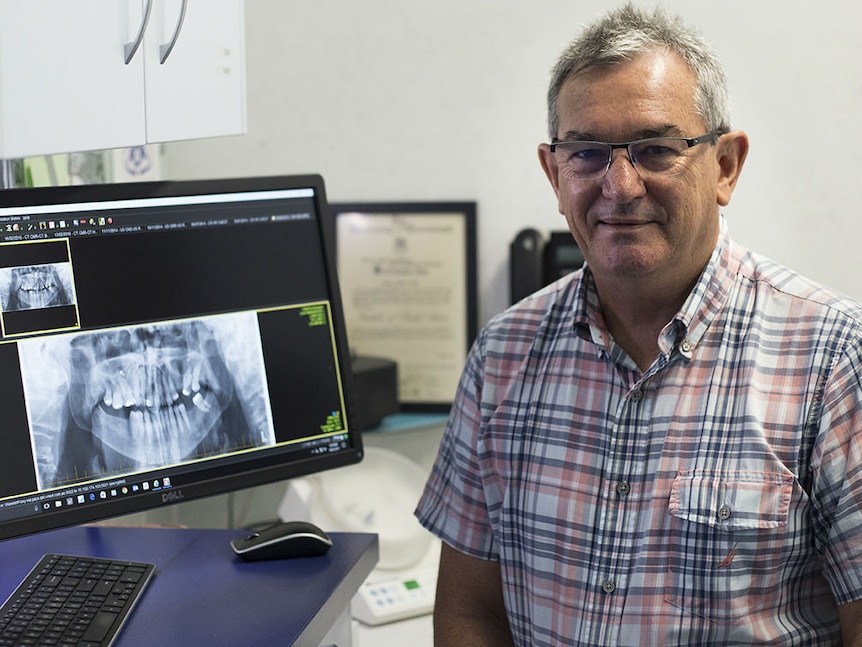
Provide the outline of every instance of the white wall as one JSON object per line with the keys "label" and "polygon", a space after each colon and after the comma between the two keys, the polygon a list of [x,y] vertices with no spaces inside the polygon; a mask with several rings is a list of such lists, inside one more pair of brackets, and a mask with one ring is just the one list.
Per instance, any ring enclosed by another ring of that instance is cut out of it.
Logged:
{"label": "white wall", "polygon": [[[246,0],[249,133],[245,136],[166,145],[165,172],[169,178],[189,178],[317,172],[325,177],[330,201],[477,200],[479,210],[480,320],[508,305],[508,244],[518,230],[528,225],[543,230],[565,228],[537,161],[536,144],[546,139],[544,96],[549,70],[561,48],[593,15],[611,5],[607,0],[320,0],[309,2]],[[859,189],[862,184],[862,140],[858,127],[862,97],[862,4],[832,0],[723,0],[719,2],[671,0],[664,4],[679,11],[715,44],[728,68],[735,107],[735,126],[747,130],[753,144],[743,179],[727,212],[733,234],[744,243],[862,300],[862,270],[857,269],[862,228]]]}

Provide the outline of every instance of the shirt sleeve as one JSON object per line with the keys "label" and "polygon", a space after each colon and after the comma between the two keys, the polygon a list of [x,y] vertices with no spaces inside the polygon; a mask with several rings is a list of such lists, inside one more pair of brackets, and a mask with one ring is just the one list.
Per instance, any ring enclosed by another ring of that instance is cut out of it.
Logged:
{"label": "shirt sleeve", "polygon": [[862,340],[855,340],[840,359],[830,377],[823,397],[818,436],[810,459],[813,478],[811,495],[817,531],[815,537],[816,545],[822,556],[824,574],[839,605],[862,599],[862,489],[862,359],[860,355]]}
{"label": "shirt sleeve", "polygon": [[481,431],[480,399],[482,390],[483,358],[483,337],[481,333],[472,348],[463,371],[437,457],[415,513],[418,520],[428,530],[454,548],[469,555],[483,559],[497,559],[497,551],[491,528],[480,466],[477,460],[477,444]]}

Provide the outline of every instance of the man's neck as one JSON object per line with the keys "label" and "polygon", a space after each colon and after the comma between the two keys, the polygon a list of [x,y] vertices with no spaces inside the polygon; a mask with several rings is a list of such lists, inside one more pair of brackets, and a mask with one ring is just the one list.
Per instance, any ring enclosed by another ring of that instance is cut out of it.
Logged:
{"label": "man's neck", "polygon": [[597,277],[596,286],[602,311],[608,330],[618,345],[624,349],[642,371],[646,371],[659,353],[658,341],[660,333],[680,309],[693,288],[694,282],[679,284],[671,288],[666,285],[661,289],[655,288],[646,281],[635,282],[627,281],[611,281],[604,285]]}

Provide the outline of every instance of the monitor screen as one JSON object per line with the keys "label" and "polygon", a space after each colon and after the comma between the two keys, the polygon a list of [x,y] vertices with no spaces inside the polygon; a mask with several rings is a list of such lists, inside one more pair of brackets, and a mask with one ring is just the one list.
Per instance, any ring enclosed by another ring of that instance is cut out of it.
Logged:
{"label": "monitor screen", "polygon": [[361,436],[351,424],[352,379],[329,228],[323,182],[319,176],[280,177],[18,189],[0,191],[0,535],[2,539],[134,512],[346,465],[362,459]]}

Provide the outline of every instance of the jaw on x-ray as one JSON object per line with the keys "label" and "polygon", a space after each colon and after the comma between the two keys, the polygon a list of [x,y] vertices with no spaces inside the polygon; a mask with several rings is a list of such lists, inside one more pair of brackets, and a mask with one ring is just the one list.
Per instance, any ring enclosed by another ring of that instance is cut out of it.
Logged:
{"label": "jaw on x-ray", "polygon": [[[65,395],[49,415],[30,415],[42,486],[64,484],[87,478],[167,465],[274,442],[265,393],[260,344],[255,319],[238,315],[224,317],[215,328],[200,321],[141,326],[73,336],[67,343]],[[42,388],[37,371],[24,371],[28,390],[28,409]],[[230,368],[224,351],[231,355]]]}
{"label": "jaw on x-ray", "polygon": [[[9,284],[3,291],[3,304],[5,312],[44,308],[72,304],[68,263],[42,265],[22,266],[4,269],[8,276],[3,282]],[[60,268],[65,270],[61,276]]]}

